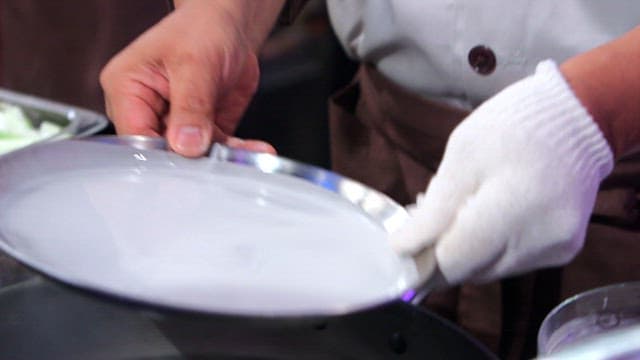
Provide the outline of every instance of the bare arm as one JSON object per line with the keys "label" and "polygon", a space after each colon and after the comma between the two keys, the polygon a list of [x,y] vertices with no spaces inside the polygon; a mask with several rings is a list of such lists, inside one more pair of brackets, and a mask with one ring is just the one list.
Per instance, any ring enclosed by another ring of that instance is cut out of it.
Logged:
{"label": "bare arm", "polygon": [[264,41],[272,28],[286,0],[233,0],[229,1],[193,0],[174,0],[176,9],[180,9],[184,5],[191,2],[212,3],[218,3],[212,11],[219,11],[221,8],[226,10],[230,16],[234,18],[239,27],[246,35],[252,45],[254,51],[257,51]]}
{"label": "bare arm", "polygon": [[577,96],[593,117],[611,146],[616,157],[622,156],[640,146],[640,26],[619,38],[604,45],[570,59],[561,65],[561,70]]}

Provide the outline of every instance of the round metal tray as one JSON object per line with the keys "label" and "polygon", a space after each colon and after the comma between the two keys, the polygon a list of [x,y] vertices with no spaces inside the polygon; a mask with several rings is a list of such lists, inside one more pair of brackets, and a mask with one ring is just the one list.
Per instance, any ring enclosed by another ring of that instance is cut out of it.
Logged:
{"label": "round metal tray", "polygon": [[[366,218],[385,232],[394,231],[407,217],[405,210],[388,197],[359,183],[329,171],[276,156],[231,149],[220,145],[213,146],[209,159],[186,159],[165,150],[164,140],[156,138],[107,136],[36,145],[11,153],[0,159],[0,220],[0,248],[13,257],[47,276],[76,287],[131,301],[180,310],[227,315],[271,318],[333,316],[375,307],[398,299],[412,300],[419,281],[418,269],[413,259],[399,257],[389,249],[388,255],[380,257],[385,263],[379,267],[384,272],[389,267],[385,259],[393,257],[393,273],[393,291],[377,292],[375,296],[360,296],[357,301],[348,300],[328,306],[318,305],[303,306],[303,301],[285,303],[271,308],[268,300],[274,291],[245,305],[228,304],[220,307],[211,299],[221,293],[208,293],[196,300],[179,291],[157,293],[147,281],[129,281],[112,270],[92,264],[101,261],[105,253],[96,230],[85,225],[80,234],[73,228],[76,223],[82,224],[95,217],[72,219],[62,210],[51,207],[48,213],[42,213],[40,202],[30,205],[28,211],[16,215],[11,207],[15,198],[50,185],[57,175],[65,177],[69,174],[96,174],[109,177],[114,163],[118,166],[114,171],[127,170],[126,181],[140,182],[154,165],[160,166],[163,171],[169,169],[180,177],[183,172],[207,172],[211,169],[230,169],[235,176],[256,176],[258,182],[273,177],[285,178],[286,184],[295,185],[293,180],[304,183],[311,191],[307,196],[330,194],[344,204],[334,210],[346,209],[355,216]],[[117,203],[123,218],[135,220],[145,209],[130,212],[124,200],[101,197],[102,203]],[[153,239],[143,239],[146,245],[136,248],[138,255],[128,259],[129,265],[146,260],[145,251],[153,248]],[[21,229],[28,229],[28,237],[12,228],[12,222],[23,222]],[[367,258],[367,251],[353,250],[350,259]],[[323,282],[340,282],[340,278],[321,275]],[[330,270],[331,258],[327,257],[329,266],[323,263],[315,269]],[[52,248],[63,260],[50,261]],[[213,269],[224,276],[225,267]],[[356,283],[366,291],[369,284]],[[67,230],[74,230],[73,236],[64,235]],[[61,244],[68,238],[73,238],[69,244]],[[246,286],[234,280],[233,286]],[[321,286],[317,296],[324,295]],[[291,274],[295,275],[297,269],[291,269]],[[69,194],[74,195],[74,189],[69,189]],[[315,287],[316,281],[307,281]],[[117,246],[127,246],[126,241]],[[342,251],[339,246],[332,251]],[[30,219],[34,215],[39,221]]]}

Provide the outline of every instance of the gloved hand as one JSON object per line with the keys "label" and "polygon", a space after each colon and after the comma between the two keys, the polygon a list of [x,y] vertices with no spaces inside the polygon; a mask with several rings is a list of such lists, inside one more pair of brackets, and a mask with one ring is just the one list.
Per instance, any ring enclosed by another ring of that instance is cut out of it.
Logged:
{"label": "gloved hand", "polygon": [[[419,261],[428,262],[434,256],[441,274],[449,285],[465,282],[482,282],[538,268],[563,264],[571,260],[583,245],[586,228],[600,182],[612,171],[613,156],[608,144],[598,127],[576,97],[554,63],[546,61],[539,64],[535,74],[512,85],[484,103],[456,128],[449,139],[443,159],[425,194],[418,196],[415,206],[409,207],[410,218],[400,230],[391,235],[392,245],[398,252],[415,256]],[[426,268],[430,264],[418,264]]]}

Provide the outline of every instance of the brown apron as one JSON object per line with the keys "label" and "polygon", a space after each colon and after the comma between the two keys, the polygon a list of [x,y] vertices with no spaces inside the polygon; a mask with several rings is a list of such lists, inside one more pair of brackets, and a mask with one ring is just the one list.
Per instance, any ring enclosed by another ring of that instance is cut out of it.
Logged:
{"label": "brown apron", "polygon": [[[535,356],[537,330],[545,315],[564,298],[591,288],[617,282],[640,279],[640,222],[639,217],[640,157],[639,153],[618,162],[613,174],[602,184],[584,248],[576,259],[564,268],[547,269],[483,285],[465,285],[430,295],[425,302],[428,308],[457,323],[482,341],[502,358],[530,358]],[[417,193],[423,191],[437,168],[450,133],[468,113],[418,97],[386,79],[371,66],[366,65],[361,67],[353,83],[332,97],[330,107],[332,164],[335,171],[353,178],[388,194],[402,204],[414,202]]]}

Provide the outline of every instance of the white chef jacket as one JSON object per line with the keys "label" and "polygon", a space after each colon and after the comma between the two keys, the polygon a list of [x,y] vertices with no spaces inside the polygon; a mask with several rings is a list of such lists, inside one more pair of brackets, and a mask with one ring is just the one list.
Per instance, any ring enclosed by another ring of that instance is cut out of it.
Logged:
{"label": "white chef jacket", "polygon": [[[511,83],[533,72],[537,62],[546,59],[553,59],[559,63],[572,56],[616,38],[640,24],[640,0],[392,0],[327,0],[328,8],[333,27],[344,48],[352,58],[375,64],[383,74],[397,83],[423,96],[448,102],[470,109]],[[492,50],[496,60],[495,70],[489,74],[482,75],[473,69],[468,60],[470,49],[482,45]]]}

